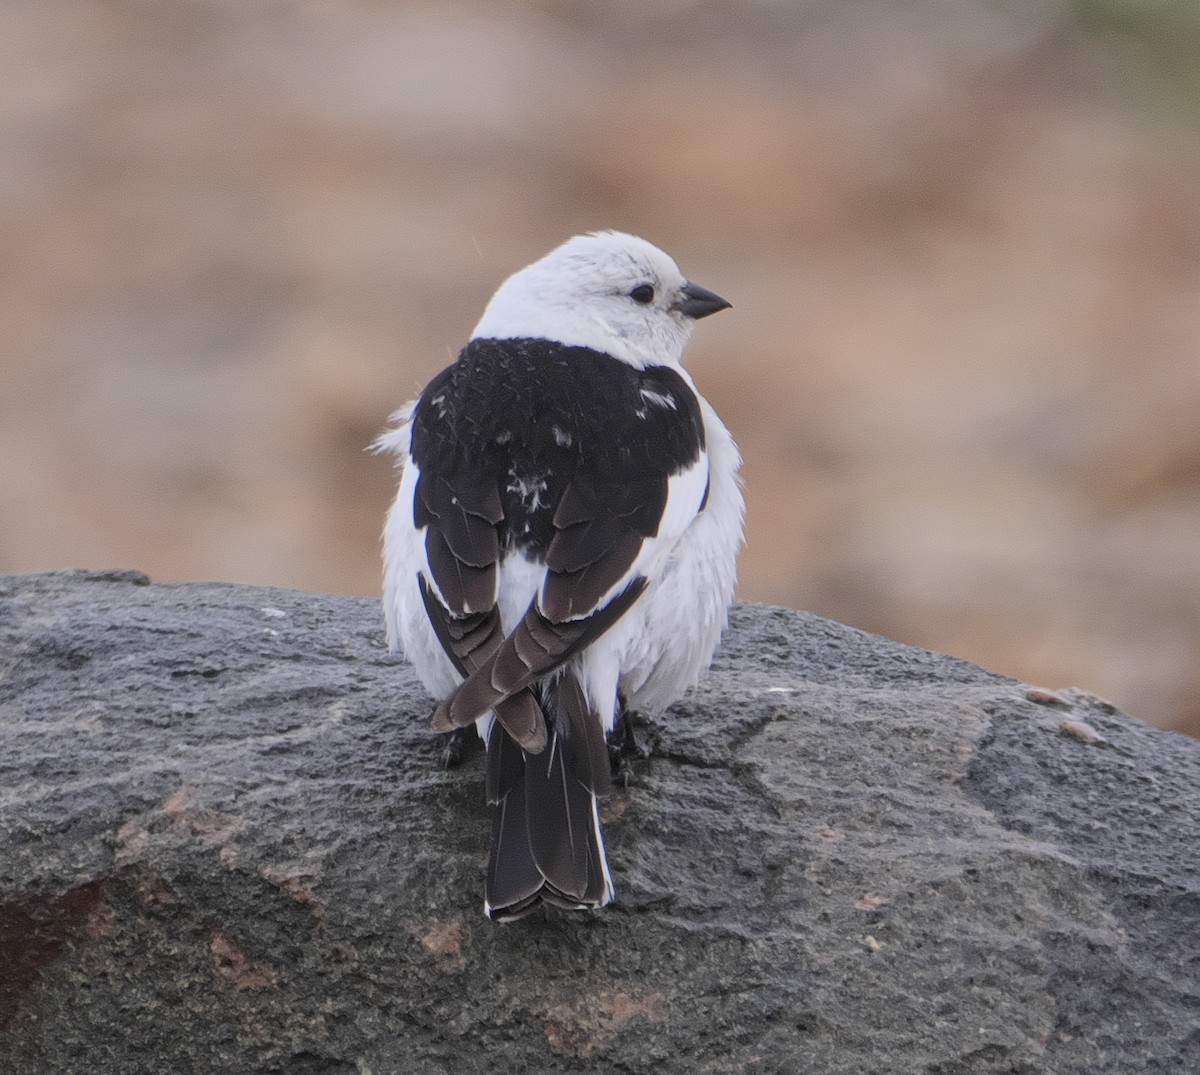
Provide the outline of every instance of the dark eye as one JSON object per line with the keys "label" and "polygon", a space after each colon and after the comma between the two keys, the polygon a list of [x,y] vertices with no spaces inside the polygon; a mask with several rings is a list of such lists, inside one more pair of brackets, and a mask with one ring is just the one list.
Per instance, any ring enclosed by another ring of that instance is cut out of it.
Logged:
{"label": "dark eye", "polygon": [[650,284],[643,284],[634,288],[630,293],[630,297],[639,304],[644,305],[648,305],[654,301],[655,295],[655,290]]}

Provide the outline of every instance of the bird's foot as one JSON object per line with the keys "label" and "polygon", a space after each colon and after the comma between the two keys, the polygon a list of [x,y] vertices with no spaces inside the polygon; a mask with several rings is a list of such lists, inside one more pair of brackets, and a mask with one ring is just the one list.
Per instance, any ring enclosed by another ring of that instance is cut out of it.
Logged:
{"label": "bird's foot", "polygon": [[477,739],[473,725],[468,725],[444,734],[440,760],[443,768],[448,770],[456,767],[464,761],[472,751],[473,740]]}
{"label": "bird's foot", "polygon": [[627,789],[633,781],[635,773],[633,762],[649,759],[652,752],[649,744],[638,740],[632,715],[622,704],[619,714],[615,722],[613,732],[608,741],[608,747],[613,784]]}

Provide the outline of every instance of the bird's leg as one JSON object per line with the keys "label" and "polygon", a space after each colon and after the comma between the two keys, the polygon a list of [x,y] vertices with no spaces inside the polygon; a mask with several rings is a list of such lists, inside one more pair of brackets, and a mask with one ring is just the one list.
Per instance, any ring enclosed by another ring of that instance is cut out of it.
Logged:
{"label": "bird's leg", "polygon": [[613,731],[608,741],[608,746],[612,775],[614,784],[628,788],[633,779],[634,773],[632,759],[645,760],[652,754],[649,745],[639,741],[636,734],[631,713],[626,707],[624,696],[618,695],[618,711]]}
{"label": "bird's leg", "polygon": [[473,725],[467,725],[442,735],[443,745],[440,757],[443,768],[450,769],[457,767],[471,752],[472,742],[475,738],[475,730]]}

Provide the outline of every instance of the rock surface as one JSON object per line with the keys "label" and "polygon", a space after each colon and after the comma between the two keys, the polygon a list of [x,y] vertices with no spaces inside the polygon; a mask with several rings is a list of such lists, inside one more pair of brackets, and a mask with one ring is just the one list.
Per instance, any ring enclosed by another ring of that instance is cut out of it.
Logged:
{"label": "rock surface", "polygon": [[0,1067],[6,1074],[191,1072],[368,1073],[472,1071],[1073,1073],[1200,1071],[1200,899],[1196,835],[1200,821],[1200,744],[1141,724],[1087,694],[1039,692],[956,659],[912,649],[801,613],[742,604],[707,682],[648,729],[656,753],[605,810],[619,902],[600,915],[545,915],[497,928],[480,914],[486,825],[479,757],[445,773],[426,720],[431,705],[405,663],[386,654],[375,601],[223,584],[153,585],[133,571],[0,577]]}

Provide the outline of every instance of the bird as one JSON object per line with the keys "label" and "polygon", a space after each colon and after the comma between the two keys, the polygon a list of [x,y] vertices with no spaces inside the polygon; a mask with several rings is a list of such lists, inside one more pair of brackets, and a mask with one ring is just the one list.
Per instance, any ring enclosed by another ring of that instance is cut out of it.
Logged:
{"label": "bird", "polygon": [[434,377],[416,399],[397,411],[375,449],[395,455],[401,480],[383,529],[384,611],[389,647],[406,655],[436,703],[431,727],[449,738],[448,760],[472,725],[486,744],[486,793],[493,817],[483,912],[496,921],[515,920],[543,905],[574,910],[602,908],[615,897],[597,800],[612,789],[612,745],[628,727],[628,712],[664,710],[701,679],[727,625],[743,531],[742,459],[731,435],[680,363],[695,322],[732,306],[722,297],[686,279],[670,256],[642,238],[615,230],[575,236],[501,283],[456,361]]}

